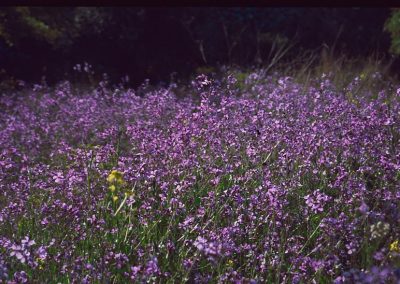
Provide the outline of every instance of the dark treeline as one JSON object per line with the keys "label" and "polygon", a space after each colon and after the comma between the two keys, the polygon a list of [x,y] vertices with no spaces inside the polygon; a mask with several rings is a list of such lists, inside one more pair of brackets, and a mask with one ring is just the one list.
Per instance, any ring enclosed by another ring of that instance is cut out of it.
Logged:
{"label": "dark treeline", "polygon": [[97,74],[107,73],[112,79],[117,80],[127,74],[135,85],[148,78],[152,81],[169,81],[172,72],[176,72],[181,77],[193,73],[196,69],[227,64],[242,66],[266,66],[283,54],[287,58],[294,57],[308,50],[318,53],[324,45],[338,53],[353,56],[367,56],[374,52],[388,55],[390,44],[390,36],[383,29],[385,22],[390,15],[390,9],[354,8],[185,8],[69,7],[48,8],[34,7],[9,7],[0,9],[0,60],[2,75],[24,80],[30,82],[39,81],[44,75],[49,83],[64,79],[71,79],[73,66],[79,63],[87,62],[93,66]]}

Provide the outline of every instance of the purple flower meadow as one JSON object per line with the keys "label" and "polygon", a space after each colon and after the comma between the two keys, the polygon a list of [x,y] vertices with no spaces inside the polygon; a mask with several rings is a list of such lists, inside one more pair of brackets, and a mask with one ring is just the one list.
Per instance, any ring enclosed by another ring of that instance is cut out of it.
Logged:
{"label": "purple flower meadow", "polygon": [[33,89],[0,97],[0,279],[0,283],[143,283],[186,282],[193,283],[218,282],[241,283],[399,283],[400,195],[400,88],[373,91],[355,95],[361,79],[357,78],[344,89],[337,89],[327,74],[306,86],[288,77],[267,76],[262,70],[247,75],[244,79],[231,72],[224,78],[213,80],[202,74],[186,88],[187,96],[181,98],[175,94],[176,86],[148,89],[140,97],[135,90],[107,88],[105,84],[84,92],[65,82],[54,88],[36,85]]}

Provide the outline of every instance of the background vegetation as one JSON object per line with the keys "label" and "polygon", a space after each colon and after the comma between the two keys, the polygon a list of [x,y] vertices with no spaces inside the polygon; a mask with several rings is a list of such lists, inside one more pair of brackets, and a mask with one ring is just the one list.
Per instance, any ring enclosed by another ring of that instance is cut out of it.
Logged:
{"label": "background vegetation", "polygon": [[[390,52],[399,53],[399,13],[386,8],[256,8],[187,8],[67,7],[47,8],[39,7],[8,7],[0,9],[0,61],[3,80],[12,78],[27,81],[36,82],[44,76],[48,82],[56,82],[62,79],[73,79],[71,74],[74,65],[85,61],[97,68],[95,76],[102,77],[103,72],[109,74],[112,80],[119,80],[122,76],[129,75],[131,85],[138,85],[148,78],[153,82],[169,81],[174,71],[181,79],[195,71],[206,73],[221,65],[254,66],[268,68],[284,61],[289,62],[304,61],[311,64],[324,56],[342,54],[352,57],[366,57],[373,54],[380,58],[390,58]],[[393,42],[390,50],[390,34]]]}

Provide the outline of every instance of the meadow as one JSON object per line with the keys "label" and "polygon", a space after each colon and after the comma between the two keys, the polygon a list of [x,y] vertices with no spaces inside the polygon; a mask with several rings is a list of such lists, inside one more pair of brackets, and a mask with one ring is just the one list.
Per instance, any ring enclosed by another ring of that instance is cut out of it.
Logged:
{"label": "meadow", "polygon": [[66,81],[51,88],[43,84],[0,96],[0,283],[400,283],[400,87],[388,83],[378,72],[358,74],[341,87],[335,84],[331,73],[310,77],[307,82],[258,69],[248,73],[226,70],[218,80],[201,74],[184,88],[179,83],[156,88],[145,84],[136,90],[122,86],[112,88],[104,82],[83,90]]}

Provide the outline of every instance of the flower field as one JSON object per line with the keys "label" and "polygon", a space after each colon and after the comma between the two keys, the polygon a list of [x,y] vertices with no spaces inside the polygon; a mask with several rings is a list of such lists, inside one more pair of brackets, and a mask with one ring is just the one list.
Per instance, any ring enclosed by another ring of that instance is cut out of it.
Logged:
{"label": "flower field", "polygon": [[366,80],[379,85],[379,76],[356,78],[345,88],[337,88],[327,76],[315,79],[306,85],[287,77],[268,76],[260,70],[238,80],[233,74],[215,81],[200,75],[187,90],[185,97],[175,95],[176,85],[140,90],[106,88],[103,84],[83,92],[66,81],[54,88],[38,85],[24,92],[1,96],[0,102],[0,283],[333,283],[400,283],[400,89],[394,87],[360,92],[358,87]]}

